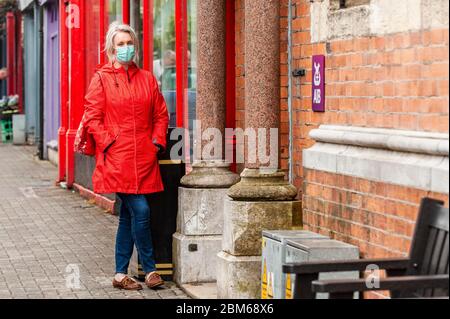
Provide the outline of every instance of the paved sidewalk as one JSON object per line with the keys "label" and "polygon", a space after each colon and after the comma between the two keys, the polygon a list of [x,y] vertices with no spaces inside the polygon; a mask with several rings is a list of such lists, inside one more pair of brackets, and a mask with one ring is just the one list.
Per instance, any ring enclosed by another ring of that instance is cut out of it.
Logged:
{"label": "paved sidewalk", "polygon": [[[114,289],[111,285],[112,276],[114,272],[114,243],[118,219],[114,216],[106,214],[99,208],[88,203],[76,193],[53,186],[58,171],[52,164],[33,159],[34,147],[20,147],[0,144],[0,299],[19,298],[112,298],[181,299],[188,297],[172,283],[168,283],[164,289],[154,291],[146,288],[140,292],[127,292]],[[73,280],[79,271],[80,287],[73,286],[77,281]]]}

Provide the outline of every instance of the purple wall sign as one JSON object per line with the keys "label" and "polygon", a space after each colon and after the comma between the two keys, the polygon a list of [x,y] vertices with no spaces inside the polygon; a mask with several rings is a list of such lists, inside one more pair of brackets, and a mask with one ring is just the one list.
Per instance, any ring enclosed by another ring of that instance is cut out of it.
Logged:
{"label": "purple wall sign", "polygon": [[314,112],[325,112],[325,55],[315,55],[312,59],[312,72],[313,70],[312,79],[312,108]]}

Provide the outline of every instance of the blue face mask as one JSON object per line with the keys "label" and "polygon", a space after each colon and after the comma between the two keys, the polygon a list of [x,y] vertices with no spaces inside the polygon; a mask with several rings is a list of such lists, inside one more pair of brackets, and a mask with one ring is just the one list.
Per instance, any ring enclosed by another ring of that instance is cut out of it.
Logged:
{"label": "blue face mask", "polygon": [[119,62],[128,63],[132,61],[135,56],[135,46],[133,45],[128,45],[126,46],[118,47],[116,50],[116,55],[117,59]]}

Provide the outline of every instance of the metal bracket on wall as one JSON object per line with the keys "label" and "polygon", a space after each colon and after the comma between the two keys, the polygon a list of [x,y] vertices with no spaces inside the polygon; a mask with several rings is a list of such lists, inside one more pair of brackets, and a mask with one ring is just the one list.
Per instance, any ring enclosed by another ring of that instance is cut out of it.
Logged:
{"label": "metal bracket on wall", "polygon": [[294,69],[292,73],[293,76],[296,77],[302,77],[306,76],[306,69],[301,68],[299,69]]}

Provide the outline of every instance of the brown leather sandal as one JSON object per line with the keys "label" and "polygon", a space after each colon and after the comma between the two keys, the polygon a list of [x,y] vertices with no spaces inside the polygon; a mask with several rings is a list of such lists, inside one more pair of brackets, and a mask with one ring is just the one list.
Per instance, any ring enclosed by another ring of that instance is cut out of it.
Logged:
{"label": "brown leather sandal", "polygon": [[138,283],[134,280],[128,276],[125,276],[121,282],[120,282],[115,279],[113,281],[113,287],[118,289],[134,291],[142,290],[143,289],[142,285]]}
{"label": "brown leather sandal", "polygon": [[161,286],[164,285],[164,282],[158,273],[154,272],[146,277],[145,282],[148,288],[153,289]]}

